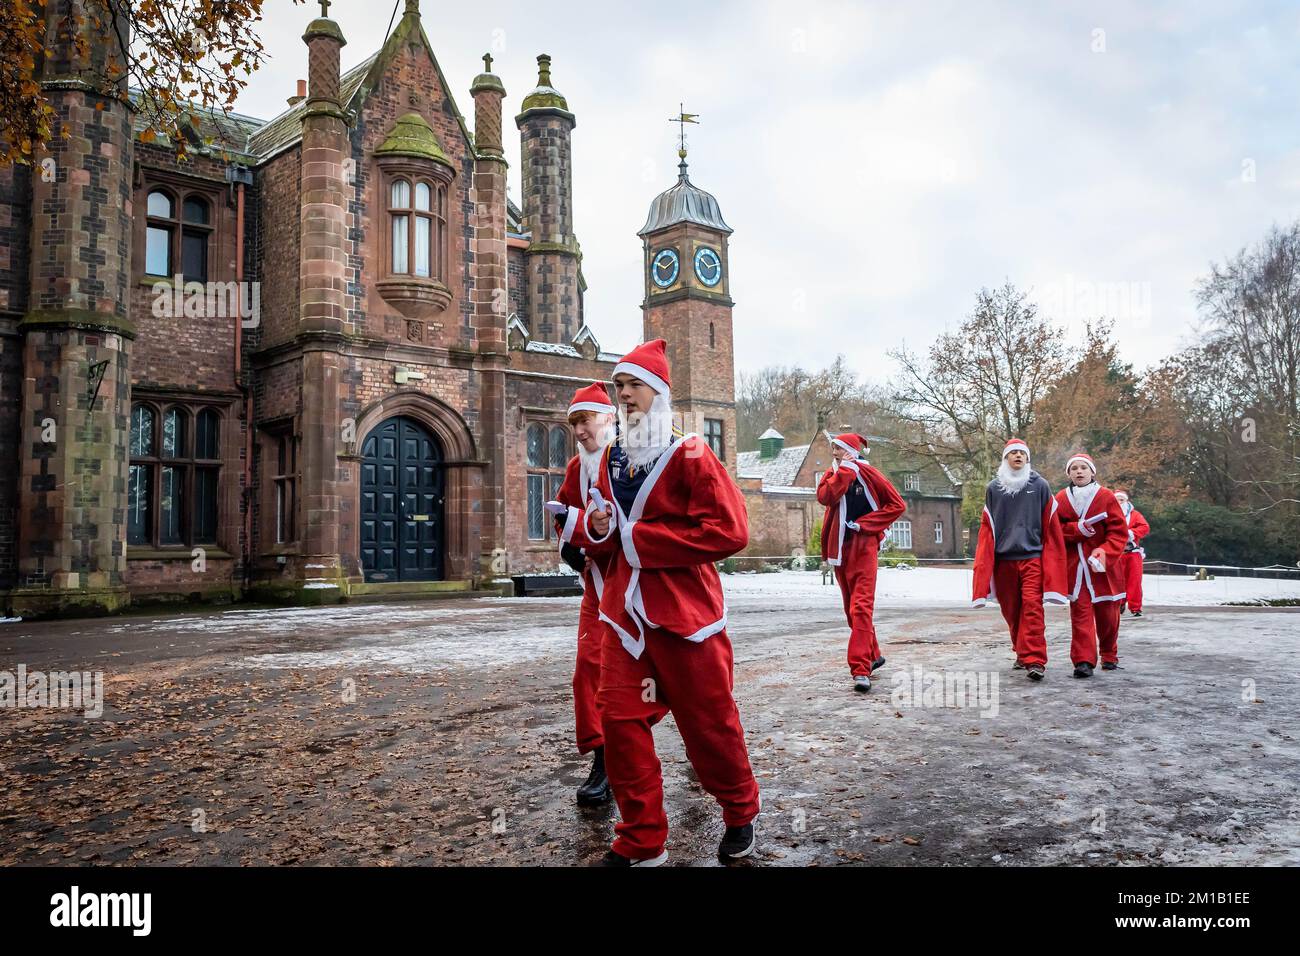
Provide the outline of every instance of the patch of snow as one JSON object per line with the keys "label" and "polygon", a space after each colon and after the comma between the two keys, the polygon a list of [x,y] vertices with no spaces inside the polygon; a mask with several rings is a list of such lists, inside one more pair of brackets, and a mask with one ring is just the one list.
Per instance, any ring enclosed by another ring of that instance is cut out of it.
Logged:
{"label": "patch of snow", "polygon": [[[1300,575],[1296,580],[1232,577],[1219,577],[1212,581],[1197,581],[1181,576],[1148,574],[1143,576],[1144,606],[1215,606],[1229,602],[1271,599],[1300,598]],[[920,603],[929,606],[969,607],[973,572],[966,568],[880,568],[877,579],[876,606],[903,606]],[[723,586],[731,606],[780,602],[783,609],[816,608],[826,603],[839,606],[841,600],[838,587],[830,583],[823,585],[821,572],[780,571],[775,573],[722,575]]]}

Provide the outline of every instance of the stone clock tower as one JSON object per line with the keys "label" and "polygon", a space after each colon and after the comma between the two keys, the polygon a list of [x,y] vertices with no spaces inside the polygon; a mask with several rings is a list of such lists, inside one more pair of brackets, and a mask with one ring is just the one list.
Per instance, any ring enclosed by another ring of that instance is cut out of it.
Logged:
{"label": "stone clock tower", "polygon": [[684,148],[680,155],[678,183],[654,199],[646,223],[639,233],[644,245],[645,293],[643,308],[644,339],[664,338],[671,369],[674,410],[681,416],[683,429],[705,437],[734,476],[736,464],[736,426],[732,312],[734,304],[730,296],[728,238],[733,231],[724,221],[715,197],[690,182]]}

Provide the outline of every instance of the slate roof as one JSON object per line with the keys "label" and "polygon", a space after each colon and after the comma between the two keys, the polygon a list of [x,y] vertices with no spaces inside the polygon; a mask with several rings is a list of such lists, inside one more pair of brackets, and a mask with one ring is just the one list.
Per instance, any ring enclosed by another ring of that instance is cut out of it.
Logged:
{"label": "slate roof", "polygon": [[815,489],[798,489],[793,483],[804,461],[810,446],[806,445],[786,447],[774,457],[766,461],[761,460],[759,451],[737,452],[737,474],[739,478],[761,478],[765,492],[770,489],[788,491],[800,490],[815,491]]}
{"label": "slate roof", "polygon": [[[268,159],[299,142],[302,135],[302,116],[307,101],[303,100],[292,106],[278,116],[266,123],[250,139],[251,150],[262,160]],[[379,50],[342,75],[340,79],[340,101],[346,105],[350,104],[378,55]]]}
{"label": "slate roof", "polygon": [[[246,156],[251,155],[248,142],[256,132],[266,125],[264,120],[244,114],[233,112],[226,114],[218,110],[211,111],[187,102],[188,114],[197,117],[198,122],[193,127],[196,135],[202,143],[212,143],[206,149],[217,151],[224,150]],[[133,114],[133,132],[138,137],[149,125],[146,115],[138,108]],[[140,90],[132,88],[128,93],[131,103],[140,104]],[[167,137],[158,135],[150,144],[163,147],[170,145]],[[205,148],[196,143],[193,147],[200,152]],[[184,124],[186,113],[177,119]]]}

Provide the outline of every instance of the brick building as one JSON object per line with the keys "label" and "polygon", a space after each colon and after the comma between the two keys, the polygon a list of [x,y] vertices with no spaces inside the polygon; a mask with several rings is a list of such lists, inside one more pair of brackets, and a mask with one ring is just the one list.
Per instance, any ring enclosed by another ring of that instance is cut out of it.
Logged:
{"label": "brick building", "polygon": [[[805,445],[785,447],[783,435],[771,428],[759,438],[760,450],[739,453],[737,465],[738,481],[744,493],[750,520],[750,555],[773,557],[791,555],[798,548],[807,548],[813,532],[821,523],[825,510],[816,500],[816,484],[831,462],[831,445],[824,433]],[[908,506],[905,514],[889,529],[888,545],[926,559],[959,558],[965,554],[961,521],[962,486],[946,468],[925,457],[910,454],[884,438],[871,436],[869,461],[891,480]]]}
{"label": "brick building", "polygon": [[[184,130],[192,149],[183,162],[169,143],[144,142],[133,106],[98,94],[78,76],[108,74],[112,45],[90,42],[90,63],[52,32],[40,80],[57,113],[50,153],[37,166],[0,169],[0,456],[0,592],[9,611],[26,615],[104,612],[140,600],[269,598],[318,603],[387,590],[474,590],[509,573],[557,567],[554,533],[543,512],[575,447],[564,414],[575,387],[609,377],[617,355],[604,350],[584,315],[582,257],[573,222],[571,138],[577,121],[540,55],[538,84],[515,112],[523,193],[518,207],[506,196],[505,88],[490,66],[471,82],[472,132],[422,28],[418,0],[408,0],[383,48],[344,73],[342,27],[323,15],[306,26],[305,80],[276,119],[204,116]],[[712,196],[690,184],[683,153],[679,182],[653,201],[643,229],[644,335],[669,340],[676,407],[734,469],[735,427],[727,227]],[[50,25],[76,0],[50,0]]]}

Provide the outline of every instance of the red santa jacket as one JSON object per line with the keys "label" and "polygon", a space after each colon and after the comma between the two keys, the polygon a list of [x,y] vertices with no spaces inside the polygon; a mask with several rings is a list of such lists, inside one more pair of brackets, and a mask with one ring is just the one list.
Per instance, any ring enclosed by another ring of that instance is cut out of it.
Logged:
{"label": "red santa jacket", "polygon": [[[1078,514],[1067,487],[1056,494],[1057,514],[1066,544],[1067,578],[1070,583],[1070,601],[1077,601],[1085,585],[1094,602],[1121,600],[1125,598],[1125,584],[1120,559],[1128,540],[1128,528],[1118,501],[1110,489],[1099,487],[1082,515]],[[1092,568],[1087,559],[1098,547],[1104,552],[1106,571],[1099,572]]]}
{"label": "red santa jacket", "polygon": [[[1044,503],[1041,514],[1042,543],[1041,560],[1044,603],[1066,604],[1069,600],[1066,593],[1066,569],[1065,546],[1060,523],[1055,516],[1059,506],[1047,487],[1042,492]],[[981,517],[973,570],[972,607],[984,607],[989,600],[997,601],[992,574],[996,560],[997,532],[987,504]]]}
{"label": "red santa jacket", "polygon": [[[588,502],[589,476],[582,467],[580,456],[575,455],[568,463],[563,483],[557,493],[555,500],[569,508],[568,512],[555,518],[560,548],[571,539],[565,536],[564,531],[572,513],[576,522],[576,516],[586,509]],[[582,575],[584,589],[592,586],[599,597],[603,592],[603,583],[607,572],[610,554],[599,555],[588,555],[588,566]]]}
{"label": "red santa jacket", "polygon": [[[630,511],[625,514],[612,492],[606,449],[597,483],[592,487],[586,509],[570,508],[562,535],[592,555],[609,557],[599,615],[618,634],[624,647],[637,659],[644,650],[646,629],[658,629],[698,643],[726,628],[727,612],[721,585],[714,563],[741,551],[748,543],[748,520],[743,495],[705,441],[693,434],[676,438],[647,474]],[[604,539],[592,537],[589,515],[606,503],[614,508],[614,518]]]}
{"label": "red santa jacket", "polygon": [[1126,521],[1129,532],[1129,541],[1132,547],[1125,549],[1134,551],[1145,557],[1145,552],[1141,545],[1142,540],[1150,533],[1150,525],[1141,513],[1135,508],[1130,508]]}
{"label": "red santa jacket", "polygon": [[[819,481],[817,491],[818,501],[826,507],[821,534],[822,557],[832,566],[840,566],[846,532],[875,536],[879,542],[886,530],[906,511],[906,505],[892,484],[881,472],[863,460],[846,459],[826,471]],[[855,482],[862,488],[871,510],[854,521],[847,519],[847,503],[848,493]]]}

